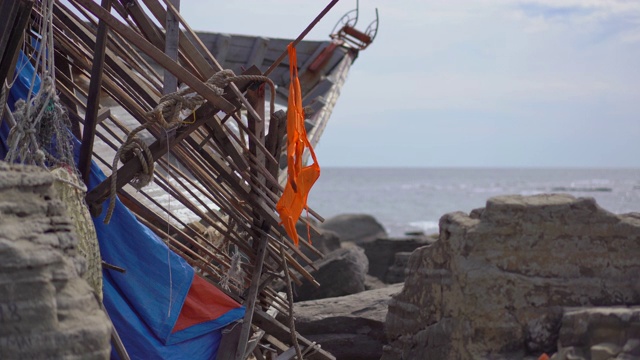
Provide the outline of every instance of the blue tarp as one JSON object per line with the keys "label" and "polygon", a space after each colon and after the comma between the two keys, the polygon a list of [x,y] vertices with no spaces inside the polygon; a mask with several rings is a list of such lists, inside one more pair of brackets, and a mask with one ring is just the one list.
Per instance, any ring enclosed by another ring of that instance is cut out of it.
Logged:
{"label": "blue tarp", "polygon": [[[118,200],[110,224],[106,225],[102,222],[106,213],[107,201],[100,217],[94,219],[102,257],[105,262],[127,269],[125,274],[104,269],[104,304],[128,352],[132,359],[192,359],[196,360],[215,359],[221,335],[221,328],[244,316],[244,307],[234,308],[218,317],[172,333],[194,278],[194,269],[182,258],[168,249],[165,243],[149,229],[140,223],[130,211]],[[17,99],[26,98],[33,73],[33,68],[21,53],[17,68],[20,75],[11,90],[9,101],[11,108]],[[106,178],[97,165],[92,162],[89,189],[93,188]],[[0,155],[4,158],[7,149],[6,140],[9,130],[5,122],[0,129]],[[75,144],[77,162],[79,144],[77,140]],[[216,306],[215,299],[211,299],[212,307]],[[117,358],[114,352],[111,358]]]}

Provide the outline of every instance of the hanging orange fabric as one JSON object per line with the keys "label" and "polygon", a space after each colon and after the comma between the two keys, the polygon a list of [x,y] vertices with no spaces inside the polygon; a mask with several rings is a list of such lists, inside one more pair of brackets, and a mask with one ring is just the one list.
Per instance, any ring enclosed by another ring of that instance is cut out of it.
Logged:
{"label": "hanging orange fabric", "polygon": [[[304,116],[300,83],[298,78],[296,49],[293,45],[289,43],[288,48],[290,67],[290,79],[287,122],[287,145],[288,179],[282,196],[276,205],[276,209],[280,216],[281,222],[290,238],[298,245],[298,236],[295,226],[302,212],[307,206],[308,193],[320,174],[320,169],[315,154],[307,136],[304,124]],[[314,164],[303,167],[302,160],[304,149],[308,148]]]}

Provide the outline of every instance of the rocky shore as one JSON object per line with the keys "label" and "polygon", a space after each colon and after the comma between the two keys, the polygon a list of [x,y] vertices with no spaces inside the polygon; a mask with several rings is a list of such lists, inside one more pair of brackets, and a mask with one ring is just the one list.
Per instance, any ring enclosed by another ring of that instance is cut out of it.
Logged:
{"label": "rocky shore", "polygon": [[[557,194],[529,196],[502,196],[489,199],[485,206],[468,214],[457,212],[442,216],[438,235],[413,234],[403,237],[389,237],[377,219],[365,214],[341,215],[313,227],[312,242],[325,256],[314,263],[318,270],[313,274],[321,287],[305,284],[294,289],[296,330],[340,359],[358,360],[435,359],[628,360],[640,358],[640,213],[616,215],[600,208],[593,199]],[[81,277],[87,267],[78,254],[76,239],[62,203],[54,198],[51,174],[31,167],[13,167],[0,162],[0,358],[41,358],[41,353],[63,358],[107,358],[110,352],[109,337],[111,327],[91,289]]]}
{"label": "rocky shore", "polygon": [[371,216],[359,214],[341,215],[319,225],[320,233],[313,239],[332,238],[332,251],[325,247],[325,259],[317,261],[320,288],[297,288],[296,321],[298,331],[321,344],[339,359],[485,359],[640,359],[640,221],[640,213],[617,215],[600,208],[593,199],[556,194],[529,196],[502,196],[489,199],[485,208],[477,209],[468,214],[459,212],[444,215],[440,221],[440,233],[436,236],[415,235],[401,238],[389,238],[380,224]]}

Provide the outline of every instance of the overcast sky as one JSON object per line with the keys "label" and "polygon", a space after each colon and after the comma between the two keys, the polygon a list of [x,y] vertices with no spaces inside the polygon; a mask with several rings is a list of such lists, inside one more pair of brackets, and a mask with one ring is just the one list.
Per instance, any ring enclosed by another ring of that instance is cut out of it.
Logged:
{"label": "overcast sky", "polygon": [[[361,0],[359,26],[363,28],[375,17],[376,6],[380,14],[380,30],[374,43],[358,56],[317,151],[321,166],[502,167],[640,167],[640,1],[610,0],[415,0],[373,1]],[[195,30],[295,38],[329,1],[274,0],[198,1],[182,0],[181,12]],[[355,1],[341,0],[307,38],[326,39],[337,20],[355,5]]]}

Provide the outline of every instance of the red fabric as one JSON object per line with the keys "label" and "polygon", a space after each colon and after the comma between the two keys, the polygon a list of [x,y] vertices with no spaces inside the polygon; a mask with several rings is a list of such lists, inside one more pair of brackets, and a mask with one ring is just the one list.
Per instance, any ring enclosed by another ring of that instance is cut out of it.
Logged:
{"label": "red fabric", "polygon": [[[320,169],[315,154],[307,136],[304,124],[304,116],[302,104],[301,89],[298,77],[296,49],[290,43],[288,47],[290,66],[290,80],[287,121],[287,147],[288,169],[288,180],[281,198],[276,205],[276,209],[280,216],[281,222],[290,238],[298,246],[298,236],[295,226],[302,212],[307,206],[308,193],[313,185],[320,175]],[[303,167],[302,158],[305,148],[308,148],[314,164]]]}
{"label": "red fabric", "polygon": [[190,288],[178,318],[172,330],[172,334],[191,326],[216,319],[230,310],[240,307],[241,305],[236,302],[214,286],[195,274]]}

